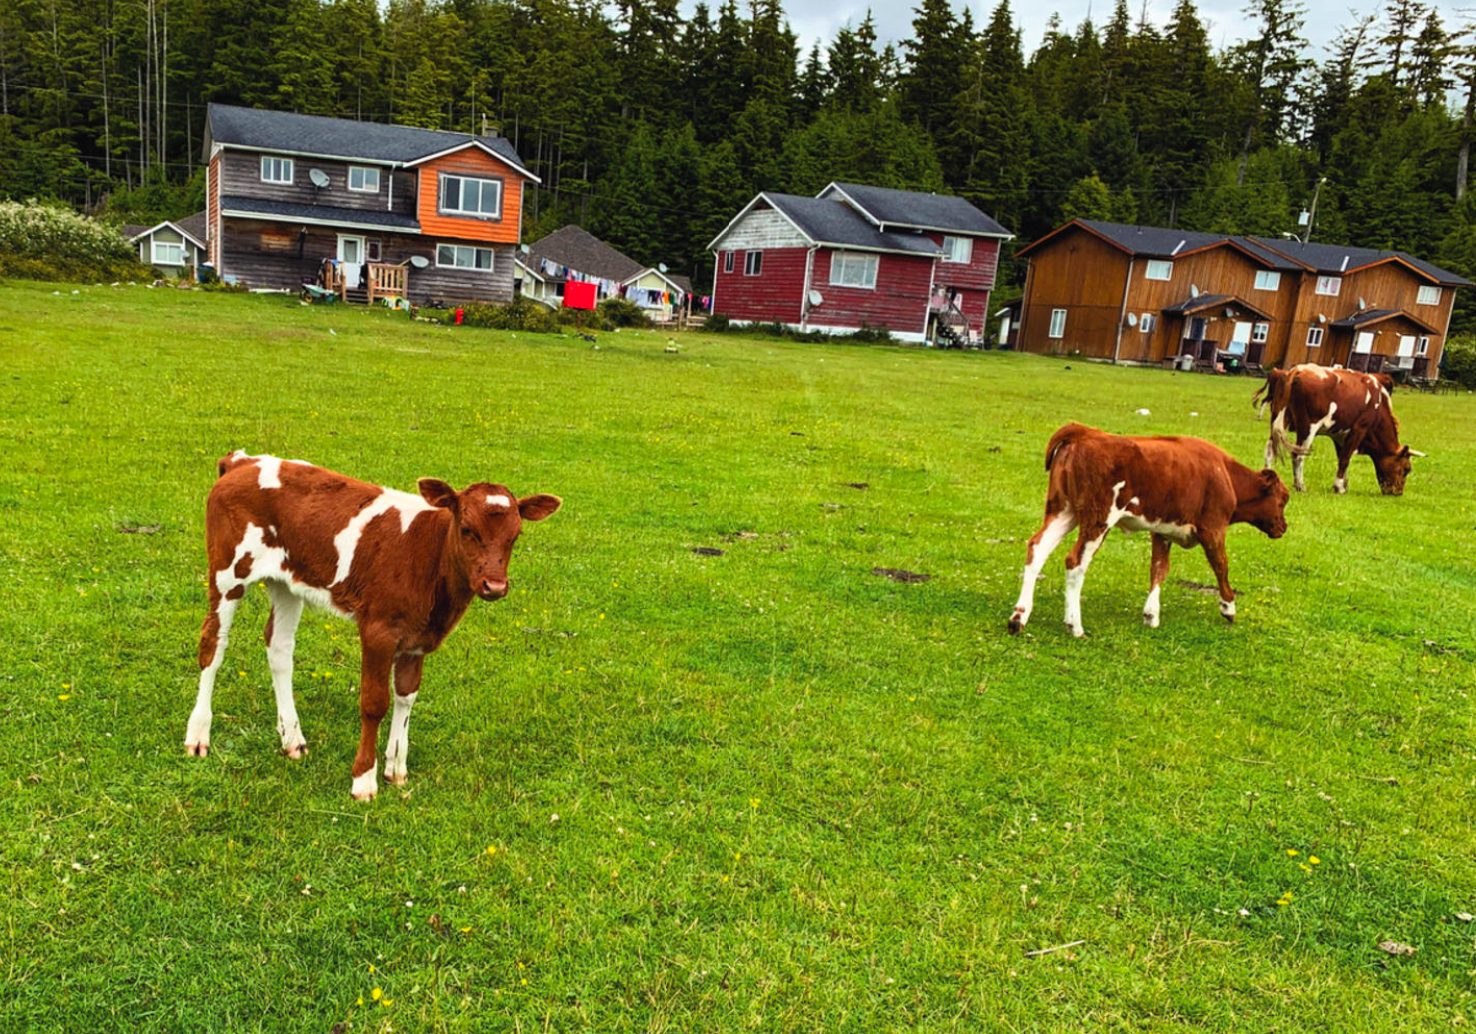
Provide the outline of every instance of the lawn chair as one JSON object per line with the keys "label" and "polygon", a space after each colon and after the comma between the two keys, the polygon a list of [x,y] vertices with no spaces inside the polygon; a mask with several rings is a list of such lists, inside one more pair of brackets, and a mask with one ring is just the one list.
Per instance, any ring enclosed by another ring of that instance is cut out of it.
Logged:
{"label": "lawn chair", "polygon": [[1433,391],[1433,383],[1429,377],[1429,356],[1421,356],[1414,359],[1408,375],[1407,382],[1413,388],[1423,391]]}
{"label": "lawn chair", "polygon": [[1241,372],[1254,375],[1258,377],[1264,377],[1265,373],[1263,366],[1264,355],[1266,346],[1266,342],[1251,342],[1248,347],[1244,361],[1242,365]]}
{"label": "lawn chair", "polygon": [[1196,372],[1217,372],[1217,362],[1218,346],[1216,341],[1210,340],[1201,340],[1199,345],[1194,368]]}

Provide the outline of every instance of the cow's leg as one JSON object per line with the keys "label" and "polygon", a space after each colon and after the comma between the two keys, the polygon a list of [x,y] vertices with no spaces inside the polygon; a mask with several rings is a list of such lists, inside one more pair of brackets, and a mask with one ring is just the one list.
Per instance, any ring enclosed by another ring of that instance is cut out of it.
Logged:
{"label": "cow's leg", "polygon": [[239,585],[222,595],[215,583],[214,572],[212,572],[208,590],[208,613],[202,625],[198,658],[201,671],[196,702],[188,721],[185,742],[186,752],[191,755],[206,756],[209,751],[213,691],[216,677],[224,656],[234,615],[245,588]]}
{"label": "cow's leg", "polygon": [[1333,489],[1336,494],[1346,494],[1347,488],[1346,476],[1348,466],[1360,447],[1363,436],[1356,432],[1350,432],[1337,442],[1338,469],[1333,485]]}
{"label": "cow's leg", "polygon": [[1229,583],[1228,572],[1228,562],[1223,533],[1216,535],[1206,535],[1201,531],[1201,541],[1207,560],[1216,577],[1220,598],[1220,611],[1227,621],[1233,623],[1236,615],[1235,594]]}
{"label": "cow's leg", "polygon": [[389,708],[390,683],[395,653],[394,647],[361,630],[361,681],[360,685],[361,739],[352,769],[353,780],[351,792],[354,800],[371,800],[377,795],[376,762],[378,733],[382,721]]}
{"label": "cow's leg", "polygon": [[268,582],[267,587],[273,605],[266,632],[267,652],[278,715],[277,727],[284,752],[291,758],[301,758],[306,752],[306,746],[296,709],[292,686],[294,661],[295,637],[304,602],[281,582]]}
{"label": "cow's leg", "polygon": [[1085,634],[1081,622],[1080,599],[1082,587],[1090,561],[1112,526],[1101,520],[1082,520],[1076,541],[1066,557],[1065,592],[1065,622],[1074,636],[1081,637]]}
{"label": "cow's leg", "polygon": [[1017,634],[1027,623],[1033,608],[1033,599],[1039,574],[1049,556],[1076,524],[1076,517],[1068,508],[1054,513],[1048,510],[1041,528],[1029,541],[1027,548],[1027,560],[1022,578],[1022,589],[1008,626],[1010,634]]}
{"label": "cow's leg", "polygon": [[386,781],[397,785],[405,783],[407,778],[408,722],[417,695],[422,673],[423,656],[403,654],[396,658],[394,669],[394,706],[385,754],[384,774]]}
{"label": "cow's leg", "polygon": [[1300,492],[1306,492],[1303,470],[1305,459],[1310,452],[1316,436],[1315,432],[1310,428],[1298,430],[1295,441],[1291,448],[1292,456],[1292,465],[1295,489]]}
{"label": "cow's leg", "polygon": [[1150,570],[1150,591],[1145,603],[1143,615],[1145,624],[1153,629],[1160,626],[1160,588],[1169,571],[1172,542],[1159,534],[1153,534]]}

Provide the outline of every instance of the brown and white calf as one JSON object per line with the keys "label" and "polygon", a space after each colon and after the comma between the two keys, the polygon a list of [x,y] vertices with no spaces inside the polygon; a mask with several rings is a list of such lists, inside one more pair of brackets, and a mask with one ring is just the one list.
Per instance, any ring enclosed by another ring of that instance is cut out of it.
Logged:
{"label": "brown and white calf", "polygon": [[185,737],[187,753],[204,756],[209,750],[212,691],[227,645],[234,614],[249,585],[264,582],[272,603],[265,634],[282,746],[289,757],[302,757],[306,748],[292,693],[295,634],[305,602],[357,623],[361,644],[361,739],[352,769],[354,799],[368,800],[378,792],[375,771],[379,726],[389,708],[393,680],[394,710],[385,752],[385,778],[392,783],[405,782],[409,716],[420,686],[424,656],[434,651],[461,619],[474,596],[496,601],[508,593],[507,567],[523,521],[540,521],[559,509],[560,498],[541,494],[518,499],[502,484],[477,483],[459,493],[443,480],[421,478],[416,495],[359,481],[308,463],[236,452],[219,461],[219,476],[208,496],[206,515],[209,611],[203,624],[199,651],[200,685]]}
{"label": "brown and white calf", "polygon": [[1393,382],[1388,374],[1375,374],[1303,363],[1288,370],[1272,370],[1252,401],[1262,415],[1267,407],[1271,409],[1270,434],[1266,449],[1266,465],[1271,466],[1276,458],[1291,453],[1295,488],[1305,492],[1303,465],[1318,433],[1332,436],[1337,448],[1338,468],[1333,487],[1339,495],[1347,491],[1346,471],[1353,455],[1361,453],[1371,457],[1382,494],[1400,496],[1411,468],[1411,458],[1425,455],[1399,442],[1399,429],[1389,400]]}
{"label": "brown and white calf", "polygon": [[1082,636],[1080,596],[1087,568],[1110,528],[1152,532],[1150,591],[1142,614],[1149,627],[1159,627],[1160,587],[1168,573],[1171,545],[1202,546],[1218,583],[1221,613],[1229,622],[1235,619],[1235,594],[1229,583],[1225,539],[1229,524],[1247,522],[1275,540],[1287,530],[1283,511],[1290,493],[1273,470],[1252,471],[1211,443],[1197,438],[1117,436],[1075,423],[1060,428],[1049,441],[1044,465],[1050,474],[1043,525],[1029,541],[1020,597],[1007,627],[1012,634],[1020,632],[1030,618],[1037,578],[1051,552],[1073,528],[1081,529],[1065,563],[1065,621],[1074,636]]}

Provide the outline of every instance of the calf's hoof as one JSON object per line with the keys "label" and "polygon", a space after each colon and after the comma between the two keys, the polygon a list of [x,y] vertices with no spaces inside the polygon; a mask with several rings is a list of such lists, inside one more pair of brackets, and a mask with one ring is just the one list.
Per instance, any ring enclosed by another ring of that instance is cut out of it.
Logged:
{"label": "calf's hoof", "polygon": [[208,756],[209,750],[209,745],[206,741],[205,743],[186,743],[185,748],[188,756],[194,756],[203,757]]}
{"label": "calf's hoof", "polygon": [[1068,624],[1067,627],[1071,634],[1075,638],[1084,638],[1086,633],[1082,627]]}
{"label": "calf's hoof", "polygon": [[1018,614],[1012,616],[1007,625],[1007,630],[1010,635],[1018,635],[1024,626],[1024,622],[1020,618]]}
{"label": "calf's hoof", "polygon": [[367,772],[354,778],[350,793],[355,801],[371,801],[376,797],[378,789],[375,770],[372,766]]}
{"label": "calf's hoof", "polygon": [[408,781],[408,775],[404,773],[397,773],[392,775],[387,773],[385,777],[386,781],[394,785],[399,786],[405,785]]}
{"label": "calf's hoof", "polygon": [[304,743],[284,748],[284,755],[290,759],[301,759],[306,757],[308,753],[308,746]]}
{"label": "calf's hoof", "polygon": [[1145,625],[1150,628],[1158,628],[1160,624],[1160,619],[1159,615],[1148,612],[1144,612],[1143,619]]}

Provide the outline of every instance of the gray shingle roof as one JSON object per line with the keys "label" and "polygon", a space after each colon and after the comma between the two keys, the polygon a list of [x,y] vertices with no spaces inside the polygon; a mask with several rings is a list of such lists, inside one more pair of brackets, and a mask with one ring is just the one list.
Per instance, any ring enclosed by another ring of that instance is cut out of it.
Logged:
{"label": "gray shingle roof", "polygon": [[844,202],[827,198],[816,198],[767,192],[762,196],[799,227],[803,233],[819,244],[931,256],[940,254],[939,246],[918,234],[881,231]]}
{"label": "gray shingle roof", "polygon": [[1317,242],[1303,243],[1299,241],[1273,240],[1262,238],[1257,242],[1289,256],[1322,273],[1339,274],[1376,262],[1398,257],[1441,283],[1458,286],[1471,286],[1471,281],[1402,251],[1364,248]]}
{"label": "gray shingle roof", "polygon": [[177,226],[201,242],[206,242],[208,233],[208,212],[202,211],[174,221]]}
{"label": "gray shingle roof", "polygon": [[1427,321],[1404,310],[1392,309],[1372,309],[1362,311],[1332,322],[1330,326],[1337,329],[1353,329],[1385,321],[1389,319],[1401,317],[1432,333],[1438,333],[1438,328]]}
{"label": "gray shingle roof", "polygon": [[647,268],[577,225],[568,225],[553,232],[531,245],[528,265],[538,271],[540,260],[544,259],[589,275],[615,281],[623,281]]}
{"label": "gray shingle roof", "polygon": [[1157,227],[1113,223],[1097,220],[1079,220],[1085,226],[1135,255],[1166,258],[1229,241],[1234,243],[1271,268],[1288,271],[1300,269],[1299,265],[1283,255],[1270,250],[1261,243],[1249,237]]}
{"label": "gray shingle roof", "polygon": [[499,136],[478,136],[464,133],[214,104],[209,105],[205,154],[212,142],[330,157],[401,163],[412,162],[471,142],[480,142],[521,171],[530,174],[509,141]]}
{"label": "gray shingle roof", "polygon": [[838,182],[834,184],[883,226],[950,231],[971,234],[1013,237],[1011,233],[996,221],[963,198],[951,196],[850,183]]}
{"label": "gray shingle roof", "polygon": [[1254,315],[1264,319],[1270,319],[1271,315],[1264,310],[1233,295],[1201,295],[1196,298],[1190,298],[1165,308],[1161,311],[1166,314],[1181,315],[1193,314],[1223,305],[1242,308]]}
{"label": "gray shingle roof", "polygon": [[419,231],[419,222],[412,217],[376,209],[350,209],[321,205],[313,205],[234,195],[226,195],[221,198],[221,210],[226,213],[237,212],[347,224]]}
{"label": "gray shingle roof", "polygon": [[119,231],[123,237],[131,242],[135,240],[146,231],[150,229],[153,224],[124,224],[119,227]]}

